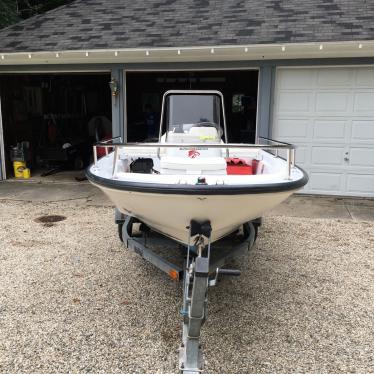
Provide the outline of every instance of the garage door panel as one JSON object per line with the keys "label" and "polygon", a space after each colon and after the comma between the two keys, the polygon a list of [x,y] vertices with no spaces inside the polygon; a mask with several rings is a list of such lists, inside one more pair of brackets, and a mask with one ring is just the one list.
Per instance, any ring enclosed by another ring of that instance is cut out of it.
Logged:
{"label": "garage door panel", "polygon": [[295,152],[295,160],[296,164],[302,166],[303,168],[304,164],[308,161],[308,156],[309,148],[306,146],[304,146],[298,145]]}
{"label": "garage door panel", "polygon": [[333,86],[345,87],[349,87],[352,85],[353,71],[350,69],[340,68],[338,69],[319,69],[317,72],[317,83],[319,87],[326,87],[330,88]]}
{"label": "garage door panel", "polygon": [[[306,163],[308,163],[310,158],[309,155],[310,151],[310,147],[307,145],[302,145],[298,144],[296,147],[295,154],[295,160],[296,164],[302,166]],[[279,156],[284,158],[285,160],[287,157],[287,151],[282,149],[278,151]],[[284,138],[276,137],[277,140],[286,142],[290,142],[290,139],[286,138]],[[295,144],[295,142],[292,143]]]}
{"label": "garage door panel", "polygon": [[316,92],[316,104],[315,111],[321,113],[329,113],[333,112],[335,116],[337,111],[339,113],[344,113],[348,111],[348,105],[349,93],[343,93],[336,91],[332,92]]}
{"label": "garage door panel", "polygon": [[293,113],[304,112],[309,112],[310,93],[299,92],[282,92],[279,98],[278,112],[280,113],[289,112]]}
{"label": "garage door panel", "polygon": [[313,85],[315,78],[315,72],[312,70],[306,73],[304,69],[296,69],[292,71],[286,70],[279,71],[278,84],[279,89],[304,89]]}
{"label": "garage door panel", "polygon": [[368,196],[372,196],[374,191],[374,175],[356,174],[348,174],[347,177],[347,191],[354,194]]}
{"label": "garage door panel", "polygon": [[277,138],[284,137],[289,139],[298,138],[304,138],[308,137],[308,132],[309,120],[305,119],[301,119],[297,118],[298,119],[279,119],[279,125],[278,130],[276,133]]}
{"label": "garage door panel", "polygon": [[315,120],[313,128],[313,135],[314,139],[323,141],[325,140],[330,141],[334,141],[344,142],[345,138],[346,128],[346,121],[342,120],[336,120],[330,119],[332,120]]}
{"label": "garage door panel", "polygon": [[374,87],[374,68],[360,68],[362,69],[357,69],[356,76],[356,81],[355,83],[357,87]]}
{"label": "garage door panel", "polygon": [[339,173],[335,173],[329,172],[331,173],[321,172],[310,172],[309,189],[313,191],[324,192],[334,192],[340,189],[343,181],[343,176]]}
{"label": "garage door panel", "polygon": [[355,93],[354,98],[354,112],[357,113],[364,113],[367,115],[368,112],[374,114],[374,91],[372,92],[359,92]]}
{"label": "garage door panel", "polygon": [[349,153],[349,157],[350,161],[349,162],[350,166],[367,167],[374,167],[374,148],[351,148]]}
{"label": "garage door panel", "polygon": [[325,165],[327,166],[332,165],[341,165],[344,158],[344,147],[312,147],[312,156],[311,161],[313,165],[319,165],[317,166]]}
{"label": "garage door panel", "polygon": [[366,142],[370,142],[374,143],[374,119],[370,119],[368,120],[353,120],[352,122],[351,135],[353,141]]}

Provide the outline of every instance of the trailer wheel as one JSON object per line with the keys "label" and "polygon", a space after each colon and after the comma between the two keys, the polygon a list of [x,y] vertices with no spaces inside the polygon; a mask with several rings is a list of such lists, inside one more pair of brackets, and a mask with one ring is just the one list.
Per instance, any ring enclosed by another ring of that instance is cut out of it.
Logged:
{"label": "trailer wheel", "polygon": [[248,248],[249,250],[252,249],[256,241],[258,233],[258,225],[252,223],[252,222],[248,222],[244,224],[243,225],[243,232],[245,237],[249,238],[251,234],[252,229],[253,230],[252,235],[253,233],[253,240],[252,245]]}
{"label": "trailer wheel", "polygon": [[254,240],[256,241],[258,234],[258,225],[253,224],[255,225],[253,225],[255,230],[255,235]]}
{"label": "trailer wheel", "polygon": [[[134,231],[133,225],[134,223],[138,223],[139,222],[136,218],[132,217],[130,217],[130,219],[126,227],[128,236],[133,236],[133,229]],[[119,238],[123,243],[123,233],[124,225],[126,221],[122,222],[117,223],[118,229],[118,234]],[[128,218],[127,215],[126,217]]]}
{"label": "trailer wheel", "polygon": [[119,223],[118,225],[117,223],[118,229],[118,234],[119,238],[121,241],[122,243],[123,241],[123,234],[122,236],[123,223]]}

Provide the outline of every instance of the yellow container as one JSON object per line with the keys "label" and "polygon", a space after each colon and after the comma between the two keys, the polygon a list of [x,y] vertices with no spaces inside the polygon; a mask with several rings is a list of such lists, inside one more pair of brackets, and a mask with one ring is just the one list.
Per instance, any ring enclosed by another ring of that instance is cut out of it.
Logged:
{"label": "yellow container", "polygon": [[30,170],[29,168],[25,168],[23,171],[23,178],[25,179],[29,179],[31,175]]}
{"label": "yellow container", "polygon": [[26,163],[22,161],[14,161],[13,164],[14,170],[14,174],[16,178],[23,178],[23,172],[26,167]]}

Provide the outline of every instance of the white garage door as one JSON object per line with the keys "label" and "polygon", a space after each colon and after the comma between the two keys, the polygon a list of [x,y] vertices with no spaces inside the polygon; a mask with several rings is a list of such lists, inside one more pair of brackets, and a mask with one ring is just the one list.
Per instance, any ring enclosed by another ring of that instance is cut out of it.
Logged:
{"label": "white garage door", "polygon": [[296,162],[308,172],[310,181],[303,191],[309,193],[374,197],[374,68],[278,68],[276,76],[275,99],[272,134],[272,138],[290,142],[297,145],[296,156]]}

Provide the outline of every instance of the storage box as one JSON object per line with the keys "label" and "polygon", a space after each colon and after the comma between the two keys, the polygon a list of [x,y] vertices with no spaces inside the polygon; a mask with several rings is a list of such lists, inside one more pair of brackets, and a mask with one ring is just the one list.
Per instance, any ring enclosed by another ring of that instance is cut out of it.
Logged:
{"label": "storage box", "polygon": [[251,175],[253,174],[252,167],[252,163],[249,161],[243,159],[237,158],[227,158],[226,161],[227,166],[226,170],[228,175]]}

